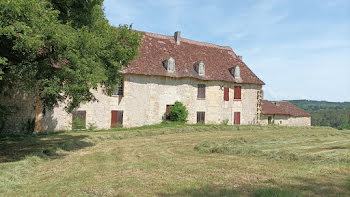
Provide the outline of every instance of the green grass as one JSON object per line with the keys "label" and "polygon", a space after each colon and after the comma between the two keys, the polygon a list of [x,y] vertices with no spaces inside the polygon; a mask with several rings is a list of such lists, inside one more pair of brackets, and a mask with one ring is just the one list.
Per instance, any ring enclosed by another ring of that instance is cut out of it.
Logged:
{"label": "green grass", "polygon": [[170,123],[126,129],[120,128],[109,131],[94,131],[62,132],[34,135],[0,136],[0,196],[350,196],[350,165],[349,160],[350,130],[339,131],[331,128],[314,127],[308,128],[245,126],[236,127],[221,125],[187,125]]}

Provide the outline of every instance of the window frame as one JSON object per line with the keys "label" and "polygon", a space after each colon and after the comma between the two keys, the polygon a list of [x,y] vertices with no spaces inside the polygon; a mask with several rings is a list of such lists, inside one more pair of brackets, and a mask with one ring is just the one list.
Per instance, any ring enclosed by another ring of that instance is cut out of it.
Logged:
{"label": "window frame", "polygon": [[124,78],[121,78],[120,82],[114,86],[112,93],[112,96],[124,96]]}
{"label": "window frame", "polygon": [[197,84],[197,98],[198,100],[202,100],[206,99],[206,84]]}
{"label": "window frame", "polygon": [[205,124],[205,111],[197,111],[197,124]]}

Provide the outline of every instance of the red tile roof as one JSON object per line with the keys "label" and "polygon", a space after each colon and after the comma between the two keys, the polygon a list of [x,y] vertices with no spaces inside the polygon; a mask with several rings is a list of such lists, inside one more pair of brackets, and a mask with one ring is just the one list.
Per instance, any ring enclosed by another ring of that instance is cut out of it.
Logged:
{"label": "red tile roof", "polygon": [[295,105],[287,101],[282,101],[273,103],[266,100],[262,100],[262,114],[269,115],[289,115],[295,117],[310,117],[311,115],[307,112],[303,110]]}
{"label": "red tile roof", "polygon": [[[144,37],[142,39],[142,44],[139,57],[132,61],[128,67],[123,69],[120,73],[148,75],[165,76],[180,78],[185,77],[195,78],[203,80],[210,80],[225,81],[237,83],[244,83],[264,85],[264,82],[260,80],[234,52],[230,47],[225,47],[207,43],[181,38],[180,45],[177,45],[173,36],[168,36],[150,33],[144,33]],[[162,63],[171,57],[175,58],[175,73],[168,73]],[[205,76],[199,76],[195,69],[195,64],[201,61],[203,61],[205,65]],[[241,80],[237,80],[230,74],[230,69],[237,65],[240,65]]]}
{"label": "red tile roof", "polygon": [[293,104],[287,101],[279,101],[281,102],[277,102],[276,105],[277,106],[281,109],[289,113],[289,115],[296,117],[310,117],[311,115],[307,112]]}
{"label": "red tile roof", "polygon": [[269,115],[275,115],[273,114],[280,115],[290,115],[285,111],[283,110],[278,107],[273,103],[270,102],[266,100],[262,100],[262,114]]}

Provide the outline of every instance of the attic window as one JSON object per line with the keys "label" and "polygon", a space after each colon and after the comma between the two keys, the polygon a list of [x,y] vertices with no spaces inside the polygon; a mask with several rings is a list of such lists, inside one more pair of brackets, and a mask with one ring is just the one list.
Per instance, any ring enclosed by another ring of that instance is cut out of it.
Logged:
{"label": "attic window", "polygon": [[240,79],[241,78],[240,73],[240,68],[238,65],[236,66],[231,69],[231,73],[235,79]]}
{"label": "attic window", "polygon": [[170,58],[164,61],[164,63],[163,63],[165,68],[167,69],[168,73],[174,73],[175,71],[175,62],[174,58],[170,57]]}
{"label": "attic window", "polygon": [[196,72],[201,76],[205,76],[205,65],[203,61],[200,61],[196,66]]}

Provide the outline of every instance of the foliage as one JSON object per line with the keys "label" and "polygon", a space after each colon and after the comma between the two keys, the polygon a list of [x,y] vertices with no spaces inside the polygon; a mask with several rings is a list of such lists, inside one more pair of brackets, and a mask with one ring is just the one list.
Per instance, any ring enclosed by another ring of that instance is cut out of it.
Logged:
{"label": "foliage", "polygon": [[92,131],[95,130],[96,130],[97,126],[93,123],[88,123],[88,130]]}
{"label": "foliage", "polygon": [[333,109],[329,109],[327,110],[311,111],[311,121],[313,126],[329,126],[335,128],[339,128],[346,129],[346,128],[350,129],[350,128],[346,126],[350,124],[350,109],[337,109],[339,110]]}
{"label": "foliage", "polygon": [[22,132],[25,134],[30,134],[34,132],[35,124],[35,119],[33,118],[30,119],[29,118],[25,124],[24,124],[22,128]]}
{"label": "foliage", "polygon": [[187,120],[188,115],[188,111],[184,105],[181,102],[177,101],[174,104],[174,106],[170,106],[170,119],[171,121],[186,122]]}
{"label": "foliage", "polygon": [[6,87],[20,87],[24,90],[34,93],[34,88],[39,84],[40,96],[45,107],[49,109],[57,105],[59,101],[67,100],[67,111],[71,112],[75,108],[82,102],[96,100],[90,90],[95,89],[102,84],[107,94],[111,94],[111,86],[117,83],[120,79],[118,72],[123,65],[127,65],[130,61],[136,57],[141,42],[139,33],[131,30],[131,26],[124,25],[117,28],[110,26],[103,13],[103,0],[90,1],[80,0],[73,1],[67,0],[17,0],[15,1],[0,1],[0,68],[3,73],[0,85],[0,91],[4,91]]}
{"label": "foliage", "polygon": [[311,122],[313,126],[329,126],[334,128],[343,129],[350,129],[350,102],[334,102],[320,101],[298,100],[291,100],[290,102],[307,111],[311,114]]}
{"label": "foliage", "polygon": [[333,102],[321,101],[303,100],[290,100],[288,101],[303,109],[307,111],[312,111],[330,109],[350,109],[350,102]]}
{"label": "foliage", "polygon": [[85,119],[84,119],[77,117],[75,118],[74,119],[72,123],[72,129],[75,130],[79,130],[84,129],[86,128],[86,124]]}
{"label": "foliage", "polygon": [[229,120],[227,119],[225,119],[221,121],[221,124],[224,125],[228,125]]}

